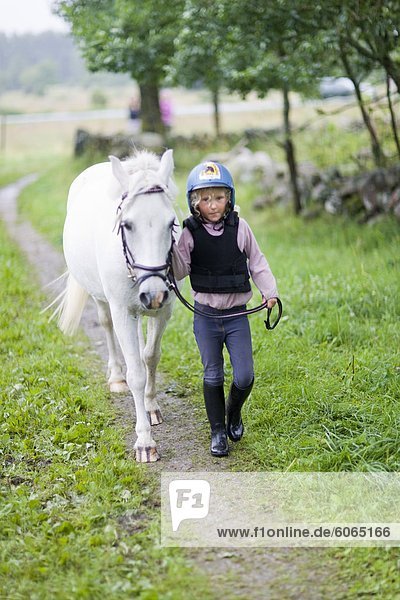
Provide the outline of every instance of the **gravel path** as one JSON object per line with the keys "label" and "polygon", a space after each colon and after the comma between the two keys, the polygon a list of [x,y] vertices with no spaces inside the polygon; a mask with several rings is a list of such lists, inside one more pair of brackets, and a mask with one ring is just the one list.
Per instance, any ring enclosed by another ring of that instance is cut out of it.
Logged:
{"label": "gravel path", "polygon": [[[297,599],[318,600],[333,597],[337,599],[348,597],[342,584],[335,577],[336,566],[331,553],[323,549],[211,549],[181,550],[198,568],[206,572],[215,590],[215,598],[234,599],[268,599],[272,600]],[[209,440],[200,434],[205,416],[188,407],[188,399],[177,397],[168,392],[168,384],[159,377],[159,394],[164,421],[153,434],[162,460],[148,465],[149,476],[159,479],[161,471],[228,471],[235,460],[234,455],[222,460],[213,458],[209,453]],[[36,271],[40,285],[44,287],[60,275],[65,269],[65,263],[61,254],[35,231],[30,224],[19,219],[17,211],[17,198],[22,189],[34,181],[36,176],[28,176],[15,183],[0,190],[0,217],[5,223],[10,235],[19,245]],[[106,346],[102,331],[97,321],[97,312],[93,302],[89,302],[84,313],[81,325],[96,351],[106,364]],[[129,395],[119,395],[113,399],[119,416],[127,430],[127,445],[133,459],[133,446],[135,434],[132,426],[126,424],[133,424],[133,402]]]}

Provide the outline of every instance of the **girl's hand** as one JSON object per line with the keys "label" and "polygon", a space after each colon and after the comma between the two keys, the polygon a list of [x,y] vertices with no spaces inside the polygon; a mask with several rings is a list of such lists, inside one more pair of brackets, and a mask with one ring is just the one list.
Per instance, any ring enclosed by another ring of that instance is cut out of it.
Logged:
{"label": "girl's hand", "polygon": [[[276,298],[270,298],[268,301],[267,308],[273,309],[272,308],[276,305],[277,301]],[[266,300],[266,299],[263,295],[262,300],[264,303]]]}

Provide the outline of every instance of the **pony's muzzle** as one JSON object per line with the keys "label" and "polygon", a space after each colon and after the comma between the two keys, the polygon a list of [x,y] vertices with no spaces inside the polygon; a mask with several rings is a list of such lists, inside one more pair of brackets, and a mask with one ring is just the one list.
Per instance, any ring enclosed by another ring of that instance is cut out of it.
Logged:
{"label": "pony's muzzle", "polygon": [[145,309],[150,310],[154,310],[159,309],[163,306],[167,299],[169,294],[167,290],[163,291],[153,292],[141,293],[139,294],[139,298],[142,305]]}

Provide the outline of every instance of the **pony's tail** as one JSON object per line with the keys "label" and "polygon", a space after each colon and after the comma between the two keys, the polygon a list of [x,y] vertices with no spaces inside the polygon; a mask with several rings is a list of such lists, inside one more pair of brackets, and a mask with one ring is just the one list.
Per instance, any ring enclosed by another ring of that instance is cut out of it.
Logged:
{"label": "pony's tail", "polygon": [[66,287],[45,310],[57,305],[50,318],[50,320],[57,318],[58,325],[62,332],[67,335],[73,335],[78,329],[82,314],[89,295],[85,289],[81,287],[72,275],[68,272],[64,275],[68,277]]}

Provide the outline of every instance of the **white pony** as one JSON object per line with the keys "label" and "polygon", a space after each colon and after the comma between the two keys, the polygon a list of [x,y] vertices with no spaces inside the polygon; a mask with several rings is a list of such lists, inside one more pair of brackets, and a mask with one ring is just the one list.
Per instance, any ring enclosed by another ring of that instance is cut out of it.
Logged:
{"label": "white pony", "polygon": [[[151,432],[151,426],[163,422],[156,398],[155,377],[160,355],[161,338],[171,314],[174,297],[169,291],[166,276],[170,263],[173,239],[178,239],[180,231],[172,203],[177,190],[171,179],[174,166],[172,150],[167,150],[160,160],[155,154],[145,151],[137,152],[134,157],[123,162],[110,155],[110,162],[97,164],[87,169],[76,178],[70,187],[64,233],[64,252],[68,270],[67,285],[56,313],[61,331],[71,335],[77,330],[84,306],[89,294],[93,297],[97,306],[100,322],[105,330],[109,355],[108,367],[110,391],[125,392],[127,383],[135,401],[137,440],[135,444],[136,460],[140,462],[152,462],[160,459]],[[126,365],[126,382],[118,356],[114,331],[122,351]],[[149,316],[145,346],[141,329],[141,315]]]}

